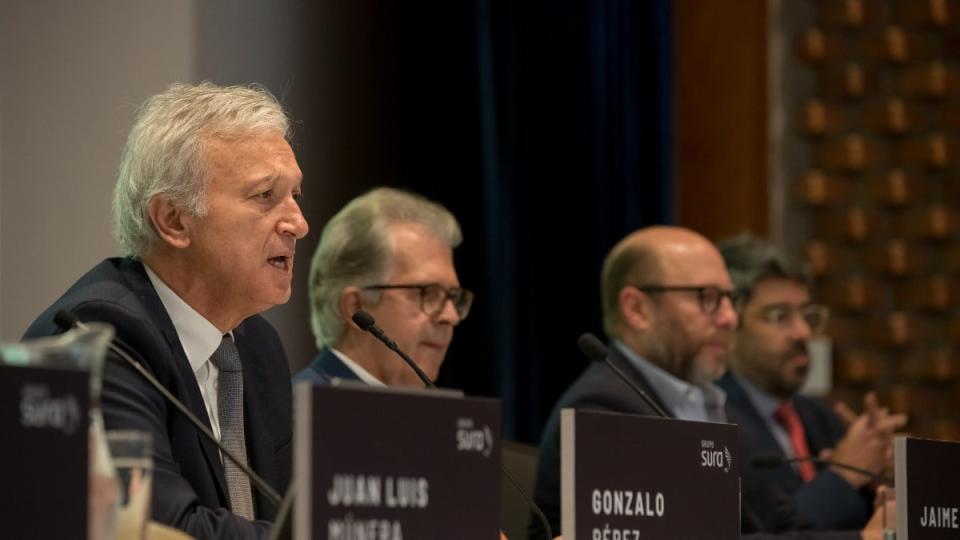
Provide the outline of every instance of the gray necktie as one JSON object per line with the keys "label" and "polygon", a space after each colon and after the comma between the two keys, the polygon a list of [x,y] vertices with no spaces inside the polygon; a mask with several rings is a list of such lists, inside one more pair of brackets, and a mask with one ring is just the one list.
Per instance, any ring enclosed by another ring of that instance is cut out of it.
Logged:
{"label": "gray necktie", "polygon": [[[238,351],[230,335],[225,335],[220,345],[211,358],[211,362],[219,369],[218,386],[218,413],[221,435],[221,444],[245,465],[247,464],[244,429],[243,402],[243,375]],[[254,514],[250,481],[246,474],[232,461],[224,456],[224,470],[233,513],[250,520],[254,519]]]}

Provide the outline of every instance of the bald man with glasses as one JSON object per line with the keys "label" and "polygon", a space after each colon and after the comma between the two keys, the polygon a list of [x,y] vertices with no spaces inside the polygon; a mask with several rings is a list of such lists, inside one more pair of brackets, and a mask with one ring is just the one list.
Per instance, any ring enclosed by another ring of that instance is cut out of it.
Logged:
{"label": "bald man with glasses", "polygon": [[[733,345],[742,297],[731,281],[722,257],[712,242],[695,232],[684,228],[660,226],[637,230],[616,244],[603,262],[601,285],[604,329],[611,341],[609,358],[670,417],[683,420],[739,423],[740,419],[729,415],[723,390],[714,383],[725,371],[727,358]],[[560,410],[567,407],[651,416],[660,416],[603,363],[594,362],[573,382],[555,406],[542,435],[534,498],[556,531],[560,526]],[[792,499],[746,465],[741,466],[741,530],[755,540],[793,539],[800,540],[881,539],[882,513],[878,512],[863,531],[833,532],[804,530],[807,526],[798,515]],[[543,538],[543,532],[536,522],[530,522],[530,539]]]}
{"label": "bald man with glasses", "polygon": [[[718,245],[733,282],[744,301],[739,312],[739,323],[728,362],[731,369],[717,383],[727,393],[727,406],[743,418],[739,425],[747,432],[744,463],[757,455],[791,458],[829,456],[834,460],[879,474],[891,466],[893,432],[905,424],[904,415],[891,415],[869,395],[865,401],[865,412],[858,417],[844,408],[843,418],[821,401],[798,394],[810,369],[809,342],[824,331],[829,313],[827,307],[812,303],[808,276],[803,267],[790,260],[774,244],[748,235],[740,235]],[[800,516],[818,529],[848,529],[862,527],[871,515],[874,496],[870,477],[844,469],[815,466],[812,461],[802,461],[794,465],[786,464],[768,472],[769,480],[794,497]]]}
{"label": "bald man with glasses", "polygon": [[453,252],[463,238],[458,222],[446,207],[415,194],[391,188],[377,188],[352,200],[326,224],[313,258],[309,277],[312,328],[320,351],[309,365],[294,377],[294,382],[305,380],[327,383],[334,378],[360,381],[373,385],[402,386],[423,386],[415,373],[381,343],[355,325],[350,318],[360,308],[371,314],[379,327],[405,351],[432,380],[436,379],[457,325],[469,315],[474,293],[461,287],[454,267]]}
{"label": "bald man with glasses", "polygon": [[[658,403],[660,407],[676,419],[724,422],[724,395],[712,382],[722,374],[737,322],[736,307],[739,301],[719,253],[709,240],[688,229],[661,226],[638,230],[620,241],[608,254],[602,267],[601,284],[604,329],[611,342],[609,357]],[[555,406],[542,435],[534,497],[555,529],[560,527],[560,410],[566,407],[650,415],[658,415],[603,363],[592,363],[568,389]],[[528,530],[532,538],[543,538],[541,533],[533,522]]]}

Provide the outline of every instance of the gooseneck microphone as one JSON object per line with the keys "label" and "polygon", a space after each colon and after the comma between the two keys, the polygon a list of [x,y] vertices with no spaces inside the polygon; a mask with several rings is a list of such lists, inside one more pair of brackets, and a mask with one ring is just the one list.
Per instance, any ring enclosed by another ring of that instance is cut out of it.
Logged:
{"label": "gooseneck microphone", "polygon": [[652,397],[634,382],[617,366],[612,362],[608,356],[609,349],[596,336],[591,333],[584,333],[577,340],[578,346],[582,353],[591,360],[597,362],[603,362],[647,404],[651,408],[660,416],[664,418],[672,418]]}
{"label": "gooseneck microphone", "polygon": [[815,464],[835,467],[857,473],[879,483],[887,483],[892,480],[885,475],[837,461],[811,456],[788,458],[784,456],[776,454],[760,454],[751,458],[750,462],[753,467],[760,469],[772,469],[787,464],[809,461]]}
{"label": "gooseneck microphone", "polygon": [[361,308],[353,314],[352,319],[362,330],[368,332],[380,341],[387,347],[401,357],[407,365],[412,368],[427,388],[436,388],[435,384],[428,377],[404,351],[402,351],[396,343],[384,334],[383,330],[376,325],[373,317]]}
{"label": "gooseneck microphone", "polygon": [[[186,418],[190,423],[210,441],[216,445],[222,454],[235,464],[247,475],[255,487],[279,508],[283,501],[278,493],[258,475],[223,446],[206,426],[171,393],[141,364],[120,347],[118,343],[126,346],[123,342],[115,338],[108,345],[109,350],[121,358],[141,376]],[[59,310],[54,317],[54,321],[61,329],[66,330],[74,328],[84,329],[89,328],[73,313],[66,310]]]}
{"label": "gooseneck microphone", "polygon": [[[403,352],[395,342],[385,335],[382,329],[377,326],[373,317],[363,309],[358,309],[352,316],[353,322],[363,330],[370,333],[391,350],[401,357],[416,373],[427,388],[436,388],[435,385],[407,354]],[[552,530],[546,517],[539,507],[525,491],[501,462],[501,470],[504,476],[514,487],[527,502],[539,519],[549,539],[554,538]]]}

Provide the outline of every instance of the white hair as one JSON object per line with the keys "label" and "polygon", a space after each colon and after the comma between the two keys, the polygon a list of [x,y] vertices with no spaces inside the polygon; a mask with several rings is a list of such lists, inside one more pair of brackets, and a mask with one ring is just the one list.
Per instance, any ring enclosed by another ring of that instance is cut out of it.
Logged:
{"label": "white hair", "polygon": [[239,137],[253,132],[271,131],[289,139],[290,123],[282,107],[270,92],[258,85],[221,87],[208,82],[198,84],[173,84],[165,91],[148,99],[141,108],[129,135],[123,152],[113,199],[113,231],[123,255],[142,257],[158,238],[149,217],[149,202],[155,195],[162,195],[191,214],[201,216],[205,214],[205,182],[204,141],[207,136]]}
{"label": "white hair", "polygon": [[312,260],[309,281],[309,290],[311,305],[311,323],[318,347],[333,345],[344,334],[345,322],[339,308],[340,297],[346,287],[371,285],[386,278],[393,253],[391,226],[402,223],[420,224],[433,236],[455,249],[462,241],[461,229],[455,217],[443,206],[418,195],[397,189],[380,187],[354,199],[335,215],[325,226]]}

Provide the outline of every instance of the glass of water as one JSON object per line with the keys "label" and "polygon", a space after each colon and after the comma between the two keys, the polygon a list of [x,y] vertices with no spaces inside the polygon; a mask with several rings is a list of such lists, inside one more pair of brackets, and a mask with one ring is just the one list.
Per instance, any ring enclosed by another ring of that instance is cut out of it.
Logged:
{"label": "glass of water", "polygon": [[116,529],[117,538],[128,539],[144,539],[150,516],[153,462],[152,451],[152,440],[149,433],[137,431],[106,431],[106,437],[113,463],[117,473],[119,492],[119,506]]}

